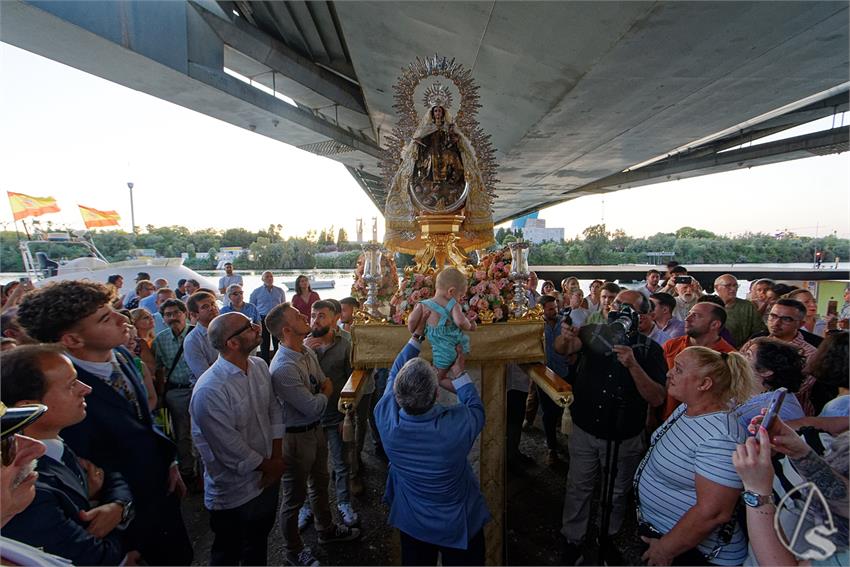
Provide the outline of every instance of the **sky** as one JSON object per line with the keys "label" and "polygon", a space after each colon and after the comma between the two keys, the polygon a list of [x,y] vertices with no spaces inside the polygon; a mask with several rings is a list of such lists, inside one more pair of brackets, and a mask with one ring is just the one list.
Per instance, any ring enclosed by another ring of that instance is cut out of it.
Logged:
{"label": "sky", "polygon": [[[127,182],[133,181],[136,226],[181,224],[192,229],[243,227],[254,231],[274,223],[283,225],[283,236],[297,236],[332,225],[344,228],[353,240],[356,218],[363,218],[366,235],[371,233],[372,217],[378,217],[379,234],[383,235],[383,220],[377,208],[340,164],[0,42],[0,157],[0,189],[56,198],[63,212],[42,216],[41,220],[83,228],[76,204],[119,212],[124,230],[130,230],[130,202]],[[548,226],[565,227],[566,238],[580,234],[585,227],[604,221],[610,230],[620,228],[635,237],[691,226],[729,235],[750,231],[772,233],[785,229],[804,235],[836,234],[850,238],[850,158],[844,153],[683,180],[577,199],[540,211]],[[0,199],[0,228],[12,228],[12,216],[7,199]]]}

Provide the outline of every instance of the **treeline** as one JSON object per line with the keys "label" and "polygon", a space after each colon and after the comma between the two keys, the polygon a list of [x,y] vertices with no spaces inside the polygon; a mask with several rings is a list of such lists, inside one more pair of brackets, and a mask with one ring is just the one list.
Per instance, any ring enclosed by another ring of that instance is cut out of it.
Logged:
{"label": "treeline", "polygon": [[[91,239],[108,261],[122,261],[131,257],[134,250],[153,249],[159,257],[180,257],[183,252],[190,255],[185,263],[188,267],[199,270],[216,269],[220,247],[246,247],[251,253],[240,257],[233,262],[236,269],[307,269],[317,267],[355,267],[360,246],[349,242],[345,229],[336,230],[332,227],[318,231],[311,231],[304,237],[292,237],[284,239],[281,235],[282,225],[270,225],[267,229],[254,232],[243,228],[190,230],[182,226],[156,227],[149,224],[142,233],[134,234],[119,230],[91,231]],[[18,246],[18,233],[4,230],[0,235],[0,272],[23,271],[23,263]],[[80,246],[52,244],[44,248],[52,258],[76,258],[85,251]],[[48,226],[47,231],[68,230],[60,227]],[[207,253],[209,257],[199,258],[197,253]]]}
{"label": "treeline", "polygon": [[[786,233],[778,236],[758,233],[748,233],[731,237],[718,235],[706,230],[684,227],[673,233],[660,233],[644,238],[632,238],[620,230],[609,232],[604,224],[587,227],[583,232],[583,237],[559,242],[545,242],[531,247],[529,254],[529,265],[598,265],[640,263],[647,263],[649,252],[672,252],[675,260],[683,264],[774,263],[802,263],[813,262],[816,252],[822,252],[823,263],[833,263],[837,257],[843,260],[850,260],[850,240],[839,238],[833,235],[815,238]],[[506,232],[501,242],[506,243],[517,237]]]}
{"label": "treeline", "polygon": [[[559,242],[547,242],[531,246],[528,262],[533,265],[589,265],[647,263],[649,252],[673,252],[675,260],[684,263],[783,263],[812,262],[816,252],[821,251],[824,264],[834,262],[835,258],[850,259],[850,241],[832,235],[814,238],[785,233],[780,236],[750,233],[729,237],[686,226],[673,233],[660,233],[644,238],[632,238],[619,229],[611,232],[602,224],[586,228],[580,238]],[[242,228],[191,230],[181,226],[159,227],[148,225],[145,231],[137,234],[114,230],[92,232],[93,243],[109,261],[126,260],[135,249],[154,249],[159,256],[179,257],[183,251],[190,255],[185,265],[198,270],[215,269],[219,247],[245,247],[251,252],[235,260],[235,269],[354,269],[361,247],[349,241],[344,229],[329,228],[310,232],[304,237],[282,238],[282,225],[271,225],[267,229],[254,232]],[[18,249],[16,232],[0,232],[0,272],[23,271],[23,263]],[[80,247],[51,245],[49,255],[55,258],[72,258],[80,255]],[[500,246],[522,237],[521,231],[499,229],[495,236]],[[209,252],[209,258],[197,258],[199,252]]]}

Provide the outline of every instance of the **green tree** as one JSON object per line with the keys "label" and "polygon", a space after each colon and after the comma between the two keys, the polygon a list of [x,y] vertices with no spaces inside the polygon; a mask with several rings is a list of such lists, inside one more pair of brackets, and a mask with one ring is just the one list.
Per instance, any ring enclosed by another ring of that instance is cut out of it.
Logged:
{"label": "green tree", "polygon": [[337,241],[337,246],[341,247],[342,246],[348,243],[348,236],[346,231],[344,228],[340,228],[338,232]]}

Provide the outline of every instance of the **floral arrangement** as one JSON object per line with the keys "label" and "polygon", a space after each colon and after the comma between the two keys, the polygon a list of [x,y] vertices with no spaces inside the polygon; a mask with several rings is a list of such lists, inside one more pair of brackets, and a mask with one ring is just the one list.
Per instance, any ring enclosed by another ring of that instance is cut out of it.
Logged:
{"label": "floral arrangement", "polygon": [[510,249],[506,247],[483,257],[474,269],[467,293],[467,317],[480,323],[506,321],[509,311],[509,307],[514,295],[512,283],[509,278],[511,262],[511,256]]}
{"label": "floral arrangement", "polygon": [[405,324],[407,316],[419,301],[433,297],[435,289],[435,275],[431,274],[422,274],[411,271],[405,273],[398,290],[391,300],[391,322],[398,324]]}
{"label": "floral arrangement", "polygon": [[[388,301],[395,295],[399,287],[396,263],[393,254],[385,251],[381,256],[381,270],[382,278],[378,285],[377,296],[379,300],[383,302]],[[361,253],[357,261],[354,278],[355,279],[351,289],[351,296],[356,298],[361,304],[366,300],[368,293],[368,285],[363,278],[363,272],[365,260],[365,253]]]}
{"label": "floral arrangement", "polygon": [[[507,320],[510,302],[513,298],[513,286],[509,279],[511,255],[508,247],[485,256],[471,272],[466,298],[463,307],[469,319],[481,323],[497,322]],[[391,300],[391,322],[398,324],[405,324],[408,315],[419,301],[433,297],[435,290],[435,277],[433,273],[423,274],[410,271],[404,275],[398,290]]]}

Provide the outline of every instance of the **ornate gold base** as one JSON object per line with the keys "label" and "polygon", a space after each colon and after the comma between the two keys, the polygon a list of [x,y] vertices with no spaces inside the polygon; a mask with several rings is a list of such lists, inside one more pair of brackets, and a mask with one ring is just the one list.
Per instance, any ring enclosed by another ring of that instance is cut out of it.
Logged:
{"label": "ornate gold base", "polygon": [[465,271],[468,266],[466,254],[462,248],[458,245],[460,228],[465,218],[463,215],[423,215],[416,218],[420,228],[420,241],[422,246],[415,256],[416,264],[414,270],[419,273],[425,273],[431,271],[438,272],[448,265]]}

